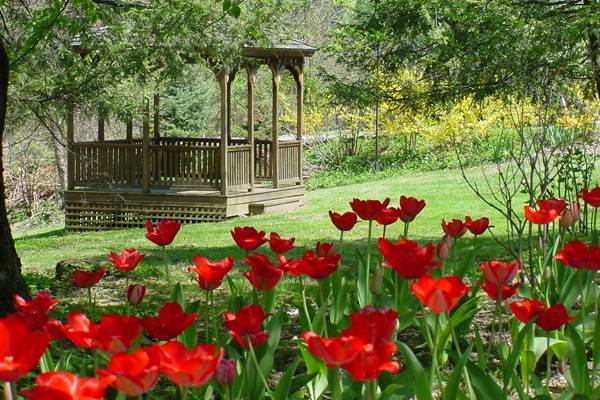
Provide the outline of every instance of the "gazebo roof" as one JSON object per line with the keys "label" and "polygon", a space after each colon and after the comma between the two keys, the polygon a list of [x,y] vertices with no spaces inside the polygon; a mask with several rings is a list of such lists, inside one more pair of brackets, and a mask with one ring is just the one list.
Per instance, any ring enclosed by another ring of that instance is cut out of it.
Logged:
{"label": "gazebo roof", "polygon": [[259,46],[254,44],[250,44],[243,47],[242,51],[242,55],[248,57],[264,59],[283,58],[300,58],[311,57],[317,49],[298,39],[291,39],[283,43],[273,43],[269,46]]}

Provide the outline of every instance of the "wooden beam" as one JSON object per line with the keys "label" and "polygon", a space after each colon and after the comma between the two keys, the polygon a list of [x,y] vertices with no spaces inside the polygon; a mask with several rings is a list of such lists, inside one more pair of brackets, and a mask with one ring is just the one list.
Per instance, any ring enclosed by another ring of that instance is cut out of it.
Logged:
{"label": "wooden beam", "polygon": [[247,133],[248,131],[247,141],[250,146],[249,169],[249,177],[250,191],[254,191],[255,187],[255,160],[254,137],[254,89],[256,81],[256,74],[258,70],[258,66],[247,66],[245,67],[247,74]]}
{"label": "wooden beam", "polygon": [[229,78],[227,82],[227,136],[229,141],[231,141],[232,135],[232,123],[231,102],[231,96],[232,98],[231,91],[232,83],[235,78],[237,71],[235,70],[229,73]]}
{"label": "wooden beam", "polygon": [[149,122],[149,99],[144,99],[143,121],[142,134],[143,134],[142,157],[143,164],[142,185],[142,189],[144,193],[150,193],[150,164],[151,160],[150,147]]}
{"label": "wooden beam", "polygon": [[74,147],[75,142],[74,127],[74,113],[73,106],[69,104],[66,115],[67,131],[67,190],[74,190],[74,164],[75,160]]}
{"label": "wooden beam", "polygon": [[133,122],[132,120],[128,120],[126,124],[126,139],[131,140],[133,139]]}
{"label": "wooden beam", "polygon": [[98,111],[97,132],[97,138],[99,142],[104,142],[105,138],[105,117],[104,112],[101,107]]}
{"label": "wooden beam", "polygon": [[272,74],[272,151],[271,155],[272,179],[273,188],[279,188],[279,110],[279,90],[282,73],[284,69],[284,66],[277,64],[271,64],[270,67]]}
{"label": "wooden beam", "polygon": [[216,76],[220,86],[221,99],[220,104],[220,120],[221,130],[220,153],[220,176],[221,194],[225,196],[228,194],[228,135],[228,86],[229,74],[225,71],[221,71],[216,74]]}
{"label": "wooden beam", "polygon": [[298,149],[298,177],[299,179],[298,184],[303,185],[303,132],[304,128],[303,123],[303,110],[304,88],[304,82],[303,69],[302,65],[294,67],[294,76],[297,86],[297,118],[296,135],[299,142]]}
{"label": "wooden beam", "polygon": [[160,138],[160,97],[158,94],[154,94],[153,101],[153,134],[154,138]]}

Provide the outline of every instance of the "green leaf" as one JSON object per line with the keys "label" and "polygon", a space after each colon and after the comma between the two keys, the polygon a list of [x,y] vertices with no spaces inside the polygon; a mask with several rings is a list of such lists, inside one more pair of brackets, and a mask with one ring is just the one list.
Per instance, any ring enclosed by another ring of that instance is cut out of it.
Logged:
{"label": "green leaf", "polygon": [[296,359],[286,370],[284,374],[279,381],[276,387],[274,392],[274,396],[276,400],[287,400],[290,394],[290,390],[293,377],[298,365],[300,361],[299,359]]}
{"label": "green leaf", "polygon": [[494,380],[475,364],[469,361],[467,364],[467,368],[477,400],[497,400],[506,399],[507,396]]}
{"label": "green leaf", "polygon": [[180,282],[178,282],[173,288],[171,294],[171,301],[180,304],[185,310],[185,300],[183,288]]}
{"label": "green leaf", "polygon": [[420,363],[410,348],[403,343],[398,343],[398,348],[402,355],[409,372],[412,376],[414,384],[414,390],[417,400],[432,400],[432,396],[431,383],[428,376]]}
{"label": "green leaf", "polygon": [[521,353],[521,349],[523,341],[526,337],[530,326],[534,323],[531,321],[522,328],[517,337],[513,343],[513,347],[512,351],[509,356],[503,370],[503,387],[506,389],[510,380],[513,375],[515,367]]}
{"label": "green leaf", "polygon": [[566,332],[567,336],[568,350],[569,368],[567,372],[567,378],[572,387],[580,394],[587,394],[590,388],[588,371],[587,366],[587,359],[584,344],[579,334],[576,329],[569,325],[567,325]]}
{"label": "green leaf", "polygon": [[237,19],[241,14],[241,9],[239,5],[237,4],[233,4],[229,9],[227,13]]}
{"label": "green leaf", "polygon": [[231,0],[224,0],[223,3],[223,11],[228,12],[228,11],[231,7],[232,3]]}
{"label": "green leaf", "polygon": [[454,368],[448,380],[442,396],[443,400],[452,400],[457,398],[458,389],[463,369],[469,356],[472,351],[473,343],[471,343],[465,351]]}

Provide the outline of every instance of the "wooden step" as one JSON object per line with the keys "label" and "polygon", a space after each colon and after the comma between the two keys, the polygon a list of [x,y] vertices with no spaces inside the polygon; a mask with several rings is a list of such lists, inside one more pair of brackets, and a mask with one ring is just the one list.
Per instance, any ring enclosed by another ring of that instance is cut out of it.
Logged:
{"label": "wooden step", "polygon": [[269,214],[285,212],[289,212],[295,210],[303,205],[303,195],[302,197],[290,198],[283,198],[260,202],[252,203],[248,206],[250,215]]}

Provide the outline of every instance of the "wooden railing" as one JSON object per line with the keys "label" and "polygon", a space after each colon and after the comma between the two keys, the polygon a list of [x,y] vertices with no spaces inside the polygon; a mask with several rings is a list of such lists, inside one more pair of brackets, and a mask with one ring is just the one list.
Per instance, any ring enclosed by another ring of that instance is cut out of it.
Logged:
{"label": "wooden railing", "polygon": [[271,160],[272,142],[269,140],[254,140],[255,164],[255,178],[257,182],[263,182],[272,180],[272,169]]}
{"label": "wooden railing", "polygon": [[299,150],[300,142],[296,140],[292,141],[279,142],[279,174],[278,172],[279,183],[295,183],[300,181],[299,173]]}
{"label": "wooden railing", "polygon": [[192,146],[170,145],[150,145],[151,156],[150,179],[151,186],[161,187],[180,186],[215,187],[219,187],[220,182],[219,167],[220,148],[213,146]]}
{"label": "wooden railing", "polygon": [[228,177],[227,181],[230,189],[240,190],[246,189],[250,187],[249,165],[250,161],[250,145],[236,145],[228,148]]}
{"label": "wooden railing", "polygon": [[74,156],[73,177],[74,185],[97,186],[101,186],[112,185],[117,186],[140,185],[142,181],[142,146],[128,143],[86,142],[88,143],[75,143],[73,147]]}

